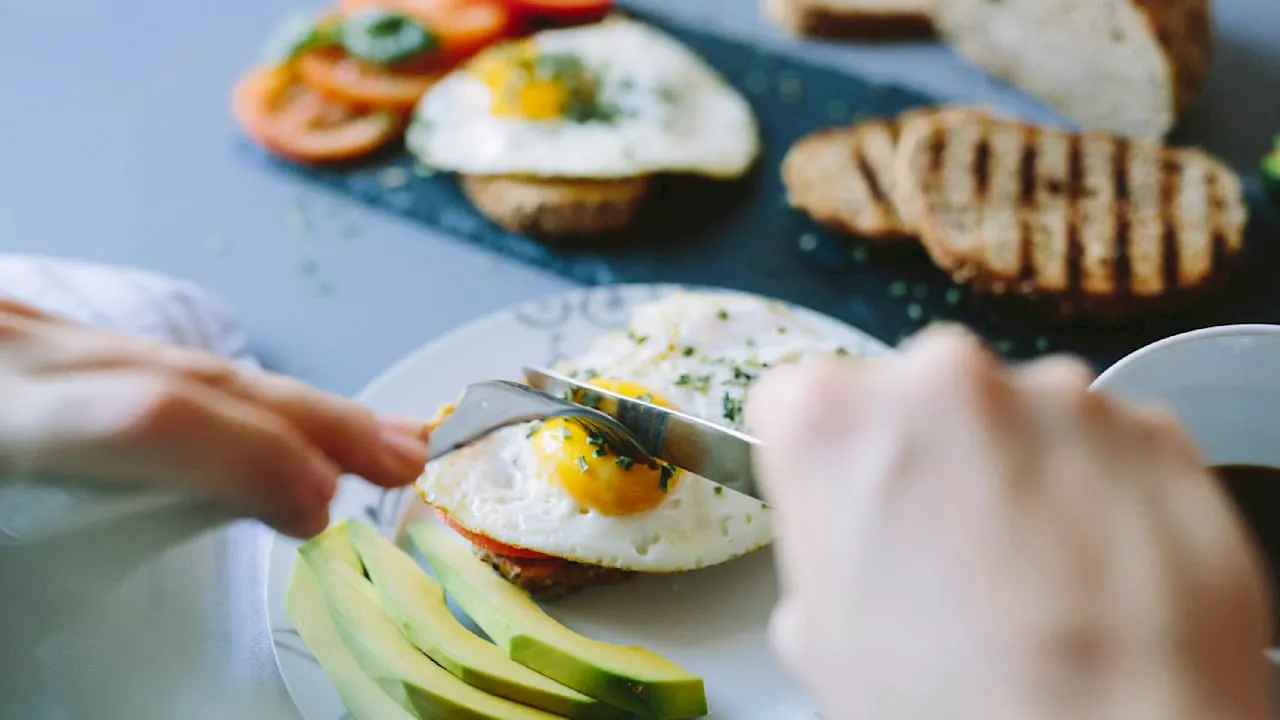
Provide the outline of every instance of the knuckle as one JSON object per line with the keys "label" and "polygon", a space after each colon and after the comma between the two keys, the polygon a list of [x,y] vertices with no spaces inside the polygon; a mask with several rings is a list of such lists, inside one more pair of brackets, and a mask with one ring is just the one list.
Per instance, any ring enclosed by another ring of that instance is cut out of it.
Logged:
{"label": "knuckle", "polygon": [[133,404],[125,419],[123,432],[130,436],[157,437],[184,433],[191,429],[193,422],[199,413],[199,408],[183,379],[159,375],[143,374],[135,376],[123,383],[124,395],[133,399]]}
{"label": "knuckle", "polygon": [[173,372],[192,381],[219,388],[224,388],[234,385],[237,376],[236,369],[220,358],[203,352],[179,349],[171,352],[164,362]]}

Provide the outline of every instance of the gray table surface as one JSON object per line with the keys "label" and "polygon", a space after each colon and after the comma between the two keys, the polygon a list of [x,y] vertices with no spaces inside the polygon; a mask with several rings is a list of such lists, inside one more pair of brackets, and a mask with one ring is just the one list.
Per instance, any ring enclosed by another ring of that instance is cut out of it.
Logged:
{"label": "gray table surface", "polygon": [[[236,133],[227,113],[227,90],[258,52],[264,34],[278,18],[299,6],[286,0],[226,0],[194,3],[153,0],[91,0],[81,3],[6,0],[0,3],[0,24],[7,29],[0,51],[0,148],[0,252],[33,252],[146,267],[194,279],[232,301],[264,362],[337,392],[353,393],[390,363],[437,334],[508,304],[568,288],[568,282],[493,256],[408,222],[376,213],[245,161],[232,151]],[[149,566],[107,603],[95,638],[51,653],[26,694],[0,698],[0,716],[30,718],[296,718],[276,671],[267,639],[262,594],[266,533],[250,524],[240,524],[177,549]],[[1178,136],[1221,154],[1239,168],[1252,169],[1280,124],[1280,4],[1277,0],[1218,0],[1220,47],[1209,88]],[[945,48],[929,45],[858,47],[791,41],[760,26],[752,0],[648,0],[647,6],[878,79],[911,85],[943,98],[986,101],[1011,110],[1047,116],[1043,108],[962,63]]]}

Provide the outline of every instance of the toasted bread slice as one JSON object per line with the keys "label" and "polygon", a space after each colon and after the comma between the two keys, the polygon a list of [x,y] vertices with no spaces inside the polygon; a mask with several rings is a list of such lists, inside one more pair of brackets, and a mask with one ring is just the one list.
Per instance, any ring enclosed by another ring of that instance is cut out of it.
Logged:
{"label": "toasted bread slice", "polygon": [[931,16],[934,0],[761,0],[761,13],[768,21],[786,30],[802,36],[844,39],[877,40],[909,39],[932,36],[934,32]]}
{"label": "toasted bread slice", "polygon": [[1248,212],[1238,177],[1220,161],[1199,150],[1165,148],[1156,144],[1103,133],[1076,133],[987,116],[949,117],[912,122],[904,131],[896,161],[901,203],[918,222],[922,244],[939,267],[984,292],[1020,294],[1053,299],[1061,312],[1119,314],[1167,304],[1159,301],[1216,285],[1242,247]]}
{"label": "toasted bread slice", "polygon": [[1147,139],[1161,139],[1198,96],[1207,78],[1214,47],[1214,33],[1209,0],[949,0],[937,4],[934,17],[940,31],[962,56],[1047,102],[1088,130],[1098,130]]}
{"label": "toasted bread slice", "polygon": [[638,573],[634,572],[555,559],[533,559],[512,557],[476,548],[475,552],[480,558],[492,566],[503,578],[541,600],[555,599],[569,595],[588,587],[619,583],[630,579]]}
{"label": "toasted bread slice", "polygon": [[915,229],[901,214],[895,204],[897,180],[894,166],[897,146],[904,123],[943,115],[985,112],[977,107],[927,107],[908,111],[895,118],[872,118],[850,126],[820,130],[801,139],[790,149],[782,163],[782,178],[788,193],[788,202],[825,226],[870,240],[885,242],[915,237]]}
{"label": "toasted bread slice", "polygon": [[620,230],[632,222],[644,201],[651,180],[646,176],[610,180],[580,179],[551,179],[502,176],[463,175],[461,179],[463,192],[479,211],[495,223],[513,232],[539,237],[556,238],[582,237]]}

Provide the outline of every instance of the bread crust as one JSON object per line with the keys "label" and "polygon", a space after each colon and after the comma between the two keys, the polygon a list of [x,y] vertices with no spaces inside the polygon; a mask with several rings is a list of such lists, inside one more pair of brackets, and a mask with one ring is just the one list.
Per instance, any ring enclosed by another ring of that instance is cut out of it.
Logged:
{"label": "bread crust", "polygon": [[636,572],[578,563],[557,559],[536,559],[516,558],[473,547],[473,551],[505,579],[540,599],[553,599],[566,596],[590,586],[612,584],[625,581],[635,576]]}
{"label": "bread crust", "polygon": [[830,6],[820,0],[761,0],[761,13],[771,23],[783,29],[802,36],[830,39],[875,40],[895,40],[929,38],[936,34],[931,17],[927,13],[910,11],[871,12]]}
{"label": "bread crust", "polygon": [[1023,295],[1053,307],[1057,314],[1117,317],[1167,309],[1222,284],[1243,247],[1248,212],[1239,179],[1226,165],[1201,150],[1169,148],[1104,133],[1074,133],[1000,118],[945,116],[915,121],[905,128],[896,160],[901,192],[899,200],[918,224],[921,242],[937,266],[980,293]]}
{"label": "bread crust", "polygon": [[789,203],[823,225],[837,231],[851,234],[877,244],[898,243],[915,237],[916,229],[899,207],[895,160],[897,146],[903,126],[918,119],[988,112],[979,106],[939,106],[911,109],[894,118],[871,118],[852,125],[819,130],[798,140],[784,157],[781,172]]}
{"label": "bread crust", "polygon": [[1207,80],[1216,44],[1214,25],[1209,0],[1131,0],[1162,48],[1174,81],[1175,117],[1181,117],[1198,98]]}
{"label": "bread crust", "polygon": [[651,182],[649,176],[615,179],[556,179],[497,176],[463,175],[460,179],[461,189],[478,211],[496,224],[513,232],[543,238],[573,238],[603,234],[620,230],[631,224],[642,206]]}

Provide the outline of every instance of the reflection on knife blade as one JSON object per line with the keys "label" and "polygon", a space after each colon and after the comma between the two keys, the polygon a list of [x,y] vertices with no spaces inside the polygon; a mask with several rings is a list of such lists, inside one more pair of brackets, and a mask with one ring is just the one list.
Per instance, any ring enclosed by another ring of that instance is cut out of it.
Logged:
{"label": "reflection on knife blade", "polygon": [[631,432],[640,445],[650,454],[726,487],[759,499],[751,459],[752,449],[759,444],[758,440],[746,434],[702,419],[608,390],[583,383],[551,370],[525,367],[525,373],[530,385],[578,404],[594,408],[616,419]]}

